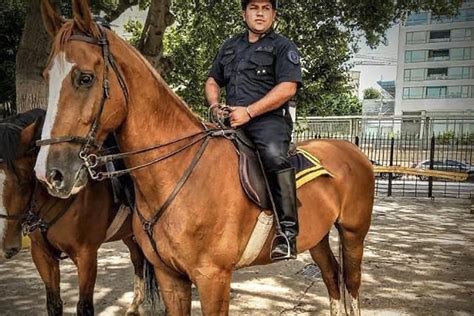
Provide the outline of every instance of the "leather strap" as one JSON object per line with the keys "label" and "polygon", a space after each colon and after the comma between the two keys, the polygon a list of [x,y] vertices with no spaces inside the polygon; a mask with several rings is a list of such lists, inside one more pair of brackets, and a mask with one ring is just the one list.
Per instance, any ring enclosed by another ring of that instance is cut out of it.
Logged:
{"label": "leather strap", "polygon": [[[69,142],[81,144],[86,144],[88,141],[88,139],[84,137],[76,136],[63,136],[59,137],[54,137],[49,139],[41,140],[36,141],[36,146],[40,147],[43,146],[54,144]],[[93,146],[97,147],[94,142]]]}

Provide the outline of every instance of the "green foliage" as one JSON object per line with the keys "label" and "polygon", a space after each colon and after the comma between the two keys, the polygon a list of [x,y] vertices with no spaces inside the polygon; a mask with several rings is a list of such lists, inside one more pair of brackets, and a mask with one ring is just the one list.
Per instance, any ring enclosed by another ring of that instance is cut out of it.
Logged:
{"label": "green foliage", "polygon": [[356,115],[362,115],[362,104],[358,98],[349,92],[344,92],[339,94],[330,94],[320,97],[320,101],[317,103],[311,103],[303,109],[300,113],[304,116],[333,116]]}
{"label": "green foliage", "polygon": [[128,40],[132,45],[136,47],[140,39],[143,29],[143,24],[139,21],[130,19],[125,23],[124,27],[125,31],[131,34],[130,38]]}
{"label": "green foliage", "polygon": [[7,103],[15,103],[15,68],[16,52],[17,52],[21,37],[21,30],[23,26],[26,10],[23,1],[15,0],[5,0],[0,7],[0,80],[0,104]]}
{"label": "green foliage", "polygon": [[369,88],[368,88],[363,91],[363,99],[377,99],[381,98],[381,92],[375,88],[371,88],[373,87]]}
{"label": "green foliage", "polygon": [[437,143],[443,145],[450,144],[453,140],[455,138],[455,134],[454,131],[445,131],[447,132],[440,133],[436,138]]}

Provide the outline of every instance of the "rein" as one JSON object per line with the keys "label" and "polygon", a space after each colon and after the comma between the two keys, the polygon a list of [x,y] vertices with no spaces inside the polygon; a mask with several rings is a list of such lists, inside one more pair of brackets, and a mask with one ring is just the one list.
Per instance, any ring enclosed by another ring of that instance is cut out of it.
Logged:
{"label": "rein", "polygon": [[[211,137],[216,137],[220,136],[230,138],[236,132],[232,129],[225,130],[219,129],[208,129],[180,138],[176,139],[167,143],[153,146],[146,148],[134,151],[122,153],[100,156],[93,154],[86,157],[85,164],[92,179],[100,181],[110,178],[119,177],[130,172],[144,168],[167,159],[179,153],[203,140],[205,140]],[[195,139],[179,148],[164,155],[154,159],[144,164],[121,170],[110,172],[98,172],[94,170],[95,168],[117,160],[155,150],[179,143],[185,140],[191,139],[197,137]]]}
{"label": "rein", "polygon": [[25,215],[8,215],[0,214],[0,219],[11,220],[23,220],[24,216]]}

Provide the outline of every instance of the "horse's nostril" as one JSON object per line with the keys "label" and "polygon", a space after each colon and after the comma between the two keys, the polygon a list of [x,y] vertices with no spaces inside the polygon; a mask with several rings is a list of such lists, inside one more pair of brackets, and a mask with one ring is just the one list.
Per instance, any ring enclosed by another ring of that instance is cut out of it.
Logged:
{"label": "horse's nostril", "polygon": [[50,171],[48,178],[49,182],[51,183],[53,187],[57,189],[61,189],[64,185],[64,177],[60,171],[56,169],[54,169]]}

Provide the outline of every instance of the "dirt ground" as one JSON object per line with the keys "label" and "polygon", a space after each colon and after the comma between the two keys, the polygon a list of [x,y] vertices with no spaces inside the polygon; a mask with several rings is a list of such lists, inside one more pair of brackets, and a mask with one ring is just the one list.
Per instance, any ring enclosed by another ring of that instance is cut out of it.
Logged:
{"label": "dirt ground", "polygon": [[[458,200],[392,200],[384,199],[376,202],[371,230],[366,241],[361,300],[363,315],[474,315],[474,215],[470,214],[470,202]],[[309,254],[302,254],[297,260],[261,267],[253,267],[241,270],[234,274],[231,292],[231,315],[328,315],[328,300],[325,287],[317,270],[312,266]],[[25,250],[11,261],[0,260],[0,315],[45,315],[45,296],[42,283],[31,260],[29,253]],[[99,267],[95,298],[96,315],[123,315],[127,305],[132,299],[132,270],[126,247],[120,243],[112,243],[104,246],[100,251]],[[74,266],[66,259],[61,266],[62,275],[61,284],[66,316],[74,314],[78,293]],[[200,315],[198,297],[194,294],[193,305],[193,315]],[[337,247],[337,238],[333,237],[332,244]]]}

